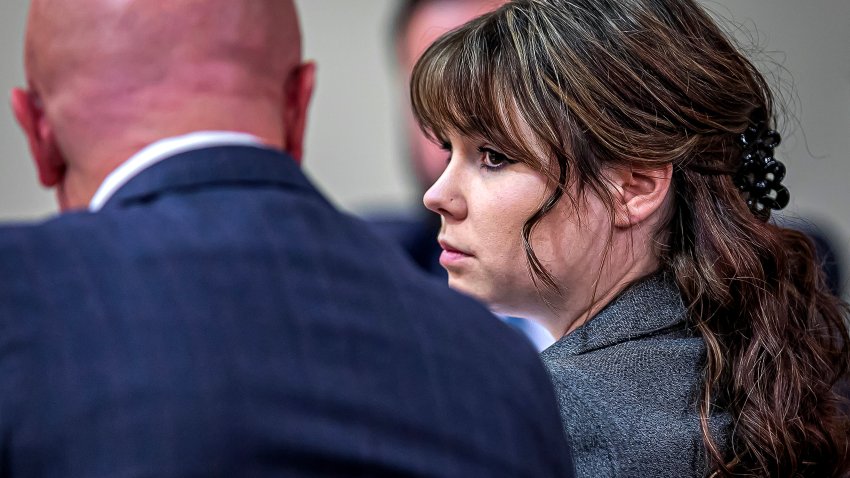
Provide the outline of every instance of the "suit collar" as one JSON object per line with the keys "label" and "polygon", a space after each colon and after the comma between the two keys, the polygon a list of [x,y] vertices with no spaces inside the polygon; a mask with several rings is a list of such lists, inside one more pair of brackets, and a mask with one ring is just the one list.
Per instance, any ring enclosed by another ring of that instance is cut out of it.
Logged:
{"label": "suit collar", "polygon": [[568,335],[563,337],[548,349],[549,353],[576,355],[611,346],[624,342],[641,339],[665,333],[677,329],[687,329],[687,314],[678,289],[670,276],[664,273],[659,273],[643,279],[628,288],[598,314],[585,324]]}
{"label": "suit collar", "polygon": [[279,151],[262,147],[229,145],[192,150],[166,158],[142,171],[117,190],[102,208],[109,209],[152,199],[163,193],[208,186],[235,185],[261,185],[297,189],[319,195],[316,190],[292,158]]}
{"label": "suit collar", "polygon": [[95,212],[101,208],[117,190],[142,171],[171,156],[198,149],[222,146],[233,146],[238,145],[263,147],[263,143],[258,137],[245,133],[230,131],[196,131],[185,135],[165,138],[151,143],[139,151],[119,166],[106,177],[92,198],[89,207],[90,211]]}

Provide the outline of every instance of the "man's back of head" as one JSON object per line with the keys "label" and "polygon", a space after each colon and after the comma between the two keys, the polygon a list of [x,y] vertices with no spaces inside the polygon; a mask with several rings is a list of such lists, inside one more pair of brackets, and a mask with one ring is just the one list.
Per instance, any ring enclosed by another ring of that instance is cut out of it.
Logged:
{"label": "man's back of head", "polygon": [[121,0],[34,0],[30,9],[25,58],[29,89],[13,91],[13,107],[26,133],[44,185],[56,186],[61,206],[64,210],[84,207],[104,177],[140,148],[161,139],[200,130],[236,130],[252,134],[271,147],[281,148],[300,158],[306,112],[312,88],[313,66],[301,64],[301,40],[295,9],[291,0],[253,0],[247,3],[224,0],[174,0],[169,2]]}
{"label": "man's back of head", "polygon": [[422,275],[396,249],[357,220],[335,210],[302,173],[297,163],[313,78],[313,66],[301,64],[295,12],[287,0],[35,0],[31,16],[26,55],[30,89],[15,91],[12,101],[46,185],[56,185],[65,213],[41,224],[0,227],[0,449],[0,474],[11,477],[202,476],[482,476],[529,477],[570,476],[571,463],[549,379],[531,346],[475,302]]}

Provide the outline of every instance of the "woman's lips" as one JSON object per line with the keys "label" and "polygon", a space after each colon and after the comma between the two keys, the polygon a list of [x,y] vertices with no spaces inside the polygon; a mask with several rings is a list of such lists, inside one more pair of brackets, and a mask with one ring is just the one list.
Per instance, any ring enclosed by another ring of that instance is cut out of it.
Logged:
{"label": "woman's lips", "polygon": [[454,266],[463,261],[474,257],[473,255],[452,246],[450,243],[440,240],[439,243],[443,250],[440,256],[440,264],[444,267]]}

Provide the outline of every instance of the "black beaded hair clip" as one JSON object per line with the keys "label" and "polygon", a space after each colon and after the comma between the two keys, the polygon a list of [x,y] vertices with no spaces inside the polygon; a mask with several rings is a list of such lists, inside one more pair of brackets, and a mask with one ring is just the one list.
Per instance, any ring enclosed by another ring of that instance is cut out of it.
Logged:
{"label": "black beaded hair clip", "polygon": [[774,149],[781,143],[781,135],[776,131],[768,128],[764,121],[760,121],[755,125],[748,128],[738,139],[738,143],[742,149],[741,164],[734,178],[735,185],[743,192],[747,194],[746,201],[749,208],[757,216],[767,218],[772,210],[781,210],[789,204],[790,194],[787,188],[780,183],[785,179],[786,170],[785,165],[774,157]]}

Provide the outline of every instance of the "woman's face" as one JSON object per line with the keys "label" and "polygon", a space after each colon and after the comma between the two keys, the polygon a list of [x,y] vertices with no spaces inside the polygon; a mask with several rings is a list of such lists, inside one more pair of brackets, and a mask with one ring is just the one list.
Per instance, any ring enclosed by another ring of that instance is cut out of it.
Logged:
{"label": "woman's face", "polygon": [[[480,139],[457,135],[449,135],[450,156],[448,166],[440,178],[425,194],[424,203],[431,210],[440,214],[443,221],[438,241],[444,249],[439,261],[448,272],[450,286],[487,303],[496,312],[515,316],[545,319],[554,312],[541,297],[531,278],[522,241],[522,227],[553,193],[544,176],[527,165],[506,158],[496,146]],[[575,208],[569,199],[562,199],[535,227],[531,236],[531,244],[536,255],[562,289],[563,296],[545,298],[559,309],[567,299],[571,299],[570,309],[583,302],[580,297],[585,295],[589,302],[591,292],[588,286],[598,274],[611,226],[610,215],[599,200],[588,194],[586,200],[579,201]]]}

